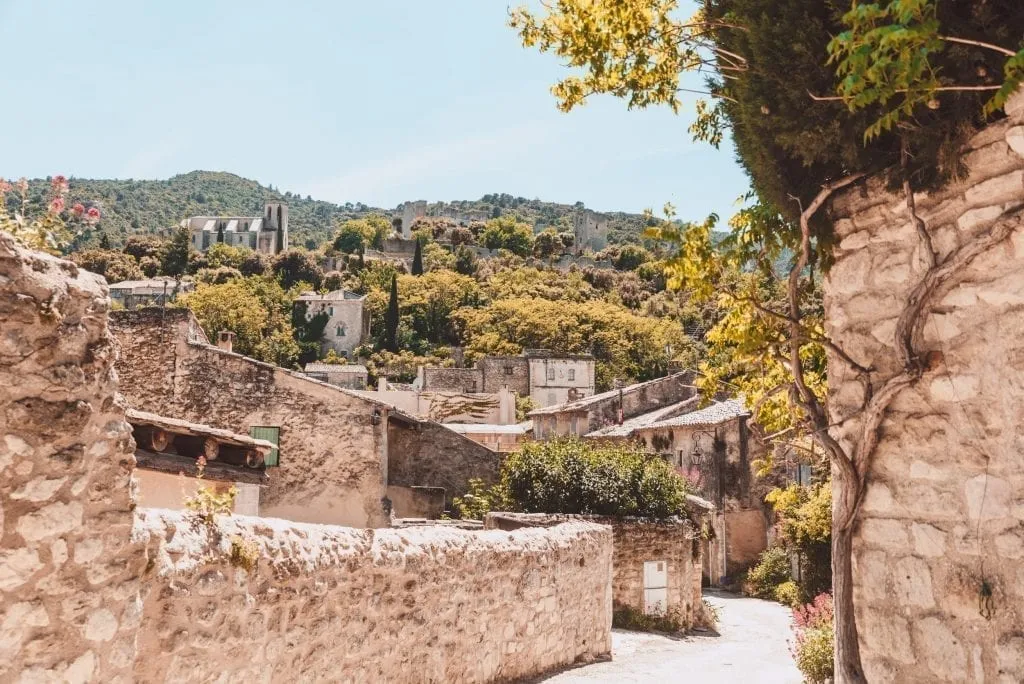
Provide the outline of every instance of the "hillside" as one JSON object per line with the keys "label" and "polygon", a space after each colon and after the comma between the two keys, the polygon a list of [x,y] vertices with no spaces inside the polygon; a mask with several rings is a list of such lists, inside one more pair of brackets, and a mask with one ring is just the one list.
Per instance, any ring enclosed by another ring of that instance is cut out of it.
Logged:
{"label": "hillside", "polygon": [[[164,180],[129,180],[72,178],[69,183],[71,201],[95,204],[100,208],[103,216],[99,226],[115,246],[121,244],[126,235],[137,233],[157,233],[175,225],[182,219],[194,215],[259,215],[266,201],[283,201],[288,203],[292,245],[314,247],[327,239],[338,221],[377,212],[391,217],[401,215],[401,205],[393,209],[373,208],[360,203],[340,205],[278,190],[229,173],[194,171]],[[570,226],[572,214],[583,205],[554,203],[502,194],[489,194],[480,199],[428,204],[427,215],[438,215],[451,211],[491,216],[514,213],[538,229],[551,224]],[[610,241],[614,243],[637,242],[647,222],[642,214],[608,212]],[[38,199],[48,189],[45,178],[31,181],[31,193]],[[81,238],[80,248],[96,238],[87,234]]]}

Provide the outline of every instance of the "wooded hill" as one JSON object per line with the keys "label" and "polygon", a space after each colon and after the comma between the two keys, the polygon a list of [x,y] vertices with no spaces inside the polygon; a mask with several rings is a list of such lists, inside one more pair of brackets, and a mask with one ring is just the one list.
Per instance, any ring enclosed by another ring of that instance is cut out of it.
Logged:
{"label": "wooded hill", "polygon": [[[73,247],[73,251],[95,243],[97,231],[103,230],[113,245],[121,245],[128,234],[158,233],[176,225],[184,218],[196,215],[259,215],[266,201],[283,201],[289,204],[289,226],[292,245],[314,248],[331,237],[339,221],[377,213],[392,217],[401,216],[401,205],[392,209],[374,208],[361,203],[336,204],[266,186],[230,173],[202,171],[195,171],[165,180],[70,179],[69,201],[98,206],[103,216],[95,230],[82,235]],[[512,213],[538,230],[550,225],[570,228],[573,213],[583,204],[563,204],[494,193],[478,199],[428,204],[428,215],[441,214],[444,210],[481,215],[489,218]],[[610,243],[638,242],[647,221],[643,215],[616,212],[608,214]],[[40,203],[49,188],[48,179],[37,179],[30,183],[30,195]]]}

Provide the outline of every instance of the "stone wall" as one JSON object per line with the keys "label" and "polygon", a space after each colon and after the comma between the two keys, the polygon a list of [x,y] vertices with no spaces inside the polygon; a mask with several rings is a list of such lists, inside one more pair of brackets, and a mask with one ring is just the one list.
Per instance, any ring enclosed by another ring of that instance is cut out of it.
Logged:
{"label": "stone wall", "polygon": [[[970,176],[935,193],[917,195],[915,201],[941,259],[1009,222],[1018,227],[1009,237],[977,257],[927,314],[920,346],[931,363],[921,379],[896,395],[880,429],[880,441],[867,474],[869,484],[854,542],[854,579],[861,652],[869,681],[1024,681],[1024,462],[1021,421],[1024,410],[1024,229],[1024,100],[1018,95],[1007,108],[1008,118],[975,135],[963,154]],[[839,195],[832,208],[838,243],[836,261],[827,278],[825,302],[829,335],[860,363],[878,370],[875,388],[899,370],[893,337],[895,324],[910,291],[925,272],[923,253],[903,197],[887,193],[879,179]],[[829,361],[830,407],[834,421],[853,416],[861,404],[861,386],[838,358]],[[978,612],[984,584],[991,586],[994,614],[988,620]],[[848,446],[861,423],[855,417],[835,433]]]}
{"label": "stone wall", "polygon": [[[387,407],[337,387],[206,344],[190,312],[184,310],[144,309],[114,312],[110,321],[121,347],[117,366],[121,391],[132,407],[247,434],[252,426],[280,427],[280,466],[270,470],[270,485],[261,493],[260,510],[262,515],[300,521],[365,526],[387,526],[382,500],[385,494],[387,458]],[[381,411],[380,425],[373,425],[373,410]]]}
{"label": "stone wall", "polygon": [[17,248],[9,235],[0,232],[0,681],[130,681],[140,614],[137,577],[142,554],[129,543],[132,518],[131,472],[134,464],[131,430],[115,397],[114,344],[107,327],[108,293],[104,281],[69,262]]}
{"label": "stone wall", "polygon": [[482,376],[482,391],[489,392],[496,392],[505,387],[517,393],[522,397],[529,396],[531,387],[530,380],[530,370],[528,360],[521,356],[487,356],[480,359],[477,364]]}
{"label": "stone wall", "polygon": [[478,368],[424,367],[423,372],[423,385],[421,389],[425,391],[444,391],[462,393],[479,393],[484,391],[482,371]]}
{"label": "stone wall", "polygon": [[475,478],[491,483],[497,482],[503,456],[481,444],[438,424],[429,422],[413,422],[392,418],[388,430],[389,451],[388,472],[388,484],[408,487],[421,486],[444,488],[446,500],[450,503],[453,497],[467,493],[469,480]]}
{"label": "stone wall", "polygon": [[[471,682],[511,681],[570,664],[606,657],[610,654],[612,532],[598,525],[575,521],[552,529],[478,532],[435,527],[394,530],[363,530],[240,517],[222,518],[216,530],[194,525],[180,513],[146,510],[141,512],[135,539],[146,544],[153,567],[144,606],[135,676],[140,681],[282,680],[375,682],[448,681]],[[247,552],[254,553],[255,567],[247,570]]]}
{"label": "stone wall", "polygon": [[703,618],[702,597],[702,554],[699,532],[694,524],[687,520],[655,521],[594,516],[500,513],[489,513],[485,519],[485,529],[517,530],[526,527],[551,525],[580,520],[611,526],[614,542],[612,593],[613,604],[616,608],[627,607],[642,613],[645,609],[644,562],[665,562],[667,576],[666,609],[675,614],[687,628],[701,623]]}

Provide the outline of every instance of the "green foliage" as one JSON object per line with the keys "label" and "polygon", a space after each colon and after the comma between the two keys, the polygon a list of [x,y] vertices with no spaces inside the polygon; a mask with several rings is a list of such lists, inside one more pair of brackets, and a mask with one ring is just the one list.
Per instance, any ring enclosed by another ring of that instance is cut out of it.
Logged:
{"label": "green foliage", "polygon": [[658,519],[687,515],[688,484],[667,462],[634,446],[602,446],[571,439],[526,444],[520,451],[510,454],[503,465],[500,486],[504,499],[514,510],[525,512],[634,516]]}
{"label": "green foliage", "polygon": [[516,395],[516,420],[520,422],[527,420],[528,414],[536,408],[534,400],[529,396],[520,396]]}
{"label": "green foliage", "polygon": [[502,487],[488,486],[481,480],[477,478],[471,478],[468,482],[468,492],[463,496],[453,498],[452,510],[458,519],[475,520],[483,520],[487,513],[494,511],[508,510],[509,506],[505,495],[505,491]]}
{"label": "green foliage", "polygon": [[332,245],[333,249],[341,253],[350,254],[358,253],[365,246],[367,239],[366,222],[359,220],[349,220],[342,224],[335,233]]}
{"label": "green foliage", "polygon": [[173,232],[170,241],[164,245],[161,255],[161,269],[162,273],[169,276],[180,277],[185,274],[196,252],[191,246],[191,231],[185,227],[177,227]]}
{"label": "green foliage", "polygon": [[398,337],[399,315],[399,301],[397,279],[397,275],[392,275],[389,299],[385,320],[385,325],[381,347],[385,350],[394,353],[399,352],[397,341]]}
{"label": "green foliage", "polygon": [[791,650],[798,668],[805,677],[805,681],[814,684],[822,684],[833,681],[835,636],[834,629],[834,608],[831,594],[823,593],[815,597],[814,602],[793,609],[793,618],[795,638]]}
{"label": "green foliage", "polygon": [[791,580],[788,580],[775,587],[773,599],[778,602],[789,607],[794,607],[800,604],[802,600],[802,593],[800,588],[797,583]]}
{"label": "green foliage", "polygon": [[613,607],[612,620],[612,627],[625,630],[674,634],[680,633],[689,627],[682,618],[681,612],[677,606],[673,606],[664,612],[649,614],[628,605],[616,603]]}
{"label": "green foliage", "polygon": [[91,272],[104,276],[108,283],[115,283],[127,280],[141,279],[144,275],[137,260],[132,256],[119,251],[97,249],[73,253],[72,260],[81,267]]}
{"label": "green foliage", "polygon": [[762,552],[757,563],[748,571],[743,589],[745,593],[758,598],[769,599],[775,599],[777,587],[791,580],[791,569],[789,556],[787,550],[780,546],[773,546]]}
{"label": "green foliage", "polygon": [[319,289],[323,279],[323,271],[314,255],[309,251],[302,249],[290,249],[276,255],[272,261],[271,268],[274,274],[279,280],[283,289],[289,289],[301,282],[309,284],[315,289]]}
{"label": "green foliage", "polygon": [[490,249],[505,249],[519,256],[526,256],[531,254],[534,240],[533,232],[529,225],[520,222],[513,216],[504,216],[488,221],[482,236],[484,246]]}
{"label": "green foliage", "polygon": [[230,552],[229,561],[233,567],[241,568],[250,573],[251,573],[257,568],[260,552],[260,546],[253,540],[248,540],[240,535],[233,535],[230,540]]}
{"label": "green foliage", "polygon": [[799,600],[804,601],[830,589],[832,581],[831,568],[831,533],[832,511],[831,482],[825,482],[814,486],[791,485],[785,489],[777,488],[768,493],[766,500],[773,508],[778,521],[777,525],[781,542],[785,547],[798,553],[801,561],[801,582],[799,588]]}

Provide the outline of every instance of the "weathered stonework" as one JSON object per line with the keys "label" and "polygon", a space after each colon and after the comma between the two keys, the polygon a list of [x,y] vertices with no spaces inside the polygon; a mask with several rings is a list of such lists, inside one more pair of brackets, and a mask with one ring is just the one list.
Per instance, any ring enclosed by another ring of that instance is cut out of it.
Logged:
{"label": "weathered stonework", "polygon": [[[921,379],[896,396],[881,427],[879,444],[868,471],[869,485],[854,543],[854,583],[862,654],[869,682],[983,681],[1024,682],[1024,571],[1024,462],[1021,425],[1024,408],[1024,228],[1024,110],[1010,106],[1011,116],[979,133],[964,152],[970,176],[938,192],[917,194],[915,201],[941,260],[960,246],[984,236],[1007,220],[1019,225],[1010,237],[978,256],[959,276],[960,280],[927,315],[919,347],[933,361]],[[840,194],[832,207],[839,247],[824,289],[829,335],[860,363],[877,369],[876,389],[900,370],[893,339],[896,322],[909,293],[927,270],[922,249],[903,197],[887,193],[879,180]],[[855,415],[864,392],[838,358],[830,361],[830,406],[834,422]],[[861,426],[856,416],[835,433],[847,447]],[[989,620],[980,614],[984,584],[991,588],[993,613]]]}
{"label": "weathered stonework", "polygon": [[702,548],[696,526],[688,520],[654,521],[631,518],[624,519],[602,516],[557,515],[509,513],[489,513],[485,519],[485,528],[511,530],[564,523],[568,521],[587,521],[610,526],[613,532],[614,555],[613,563],[612,600],[616,607],[628,607],[644,613],[645,602],[644,566],[646,562],[664,562],[666,566],[666,608],[676,614],[686,628],[700,624],[703,618],[702,595]]}
{"label": "weathered stonework", "polygon": [[[280,465],[270,471],[270,484],[261,495],[261,515],[300,521],[375,527],[388,525],[382,500],[385,495],[387,459],[387,407],[337,387],[209,345],[189,311],[150,309],[115,312],[111,322],[121,350],[117,365],[120,389],[132,407],[246,434],[252,426],[280,427]],[[374,424],[374,409],[379,410],[378,424]]]}
{"label": "weathered stonework", "polygon": [[[515,680],[574,663],[606,657],[610,650],[612,532],[597,524],[575,522],[548,529],[477,532],[436,527],[387,530],[364,530],[241,517],[222,518],[215,533],[175,512],[142,510],[135,533],[154,563],[144,607],[135,675],[141,681],[279,680],[359,682],[483,682]],[[246,569],[231,548],[251,545],[258,558],[255,568]]]}
{"label": "weathered stonework", "polygon": [[130,484],[134,460],[130,426],[115,398],[114,343],[107,327],[108,293],[103,279],[64,261],[17,247],[9,235],[0,232],[0,681],[98,681],[130,681],[139,609],[137,573],[142,554],[130,542],[133,502]]}

